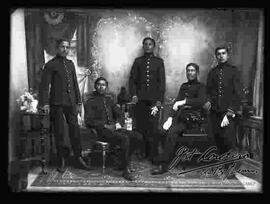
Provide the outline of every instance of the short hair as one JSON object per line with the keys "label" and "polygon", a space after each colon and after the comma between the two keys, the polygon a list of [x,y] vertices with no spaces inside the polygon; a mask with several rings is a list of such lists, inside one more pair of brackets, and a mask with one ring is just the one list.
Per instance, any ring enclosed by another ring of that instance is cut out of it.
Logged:
{"label": "short hair", "polygon": [[107,82],[106,78],[102,77],[100,77],[96,79],[94,84],[95,90],[97,86],[97,84],[98,82],[102,80],[106,82],[106,86],[108,87],[108,80]]}
{"label": "short hair", "polygon": [[195,68],[197,73],[198,71],[199,73],[199,65],[195,63],[190,63],[186,65],[186,71],[188,67],[191,66]]}
{"label": "short hair", "polygon": [[220,46],[216,48],[215,51],[215,55],[217,55],[217,51],[221,49],[225,49],[227,52],[228,54],[229,52],[229,50],[227,46]]}
{"label": "short hair", "polygon": [[153,43],[155,47],[155,44],[156,46],[155,41],[153,38],[149,37],[145,37],[143,40],[142,44],[144,45],[145,41],[147,40],[151,40]]}
{"label": "short hair", "polygon": [[61,43],[64,42],[68,42],[70,46],[70,41],[68,39],[64,38],[59,38],[57,39],[56,40],[56,48],[58,48]]}

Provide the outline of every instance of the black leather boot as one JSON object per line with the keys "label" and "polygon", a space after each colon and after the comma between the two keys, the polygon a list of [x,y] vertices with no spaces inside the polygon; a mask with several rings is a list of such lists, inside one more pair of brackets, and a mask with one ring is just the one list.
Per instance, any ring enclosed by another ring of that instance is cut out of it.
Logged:
{"label": "black leather boot", "polygon": [[86,164],[86,163],[80,155],[79,157],[77,157],[75,161],[75,166],[74,164],[75,168],[77,168],[87,170],[91,170],[92,168]]}
{"label": "black leather boot", "polygon": [[131,171],[130,168],[126,167],[124,170],[122,175],[123,177],[124,178],[129,181],[131,181],[135,180],[135,177],[133,176]]}

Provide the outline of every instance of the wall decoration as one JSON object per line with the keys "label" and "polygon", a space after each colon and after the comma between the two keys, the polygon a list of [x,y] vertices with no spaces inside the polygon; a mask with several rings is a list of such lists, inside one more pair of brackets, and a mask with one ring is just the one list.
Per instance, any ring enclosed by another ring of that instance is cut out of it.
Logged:
{"label": "wall decoration", "polygon": [[64,17],[64,13],[62,12],[60,12],[56,10],[51,10],[53,11],[45,11],[44,13],[44,17],[47,23],[51,25],[56,25],[62,22],[62,21]]}

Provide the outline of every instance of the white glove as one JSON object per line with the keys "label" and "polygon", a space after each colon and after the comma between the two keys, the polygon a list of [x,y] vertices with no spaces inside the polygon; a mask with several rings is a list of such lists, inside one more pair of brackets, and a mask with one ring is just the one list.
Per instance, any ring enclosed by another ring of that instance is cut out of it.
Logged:
{"label": "white glove", "polygon": [[155,116],[158,111],[158,110],[157,106],[155,106],[151,108],[152,112],[151,110],[151,115]]}
{"label": "white glove", "polygon": [[115,125],[116,129],[117,131],[117,129],[121,129],[122,128],[121,124],[117,122]]}
{"label": "white glove", "polygon": [[227,117],[227,115],[225,115],[221,123],[221,127],[225,127],[225,126],[229,125],[229,121]]}
{"label": "white glove", "polygon": [[166,130],[167,130],[171,127],[172,123],[172,117],[169,117],[165,123],[163,125],[163,129]]}
{"label": "white glove", "polygon": [[204,104],[203,108],[204,108],[208,111],[210,111],[211,107],[211,103],[208,101]]}
{"label": "white glove", "polygon": [[177,111],[179,106],[183,106],[186,102],[186,99],[183,100],[175,102],[175,104],[173,106],[173,110],[176,111]]}

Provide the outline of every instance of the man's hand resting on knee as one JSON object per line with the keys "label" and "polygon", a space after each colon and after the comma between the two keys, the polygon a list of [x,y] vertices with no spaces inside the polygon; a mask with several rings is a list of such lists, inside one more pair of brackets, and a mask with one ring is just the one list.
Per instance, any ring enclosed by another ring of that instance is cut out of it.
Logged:
{"label": "man's hand resting on knee", "polygon": [[172,123],[172,117],[169,117],[165,123],[163,125],[163,129],[166,130],[167,130],[171,127]]}

